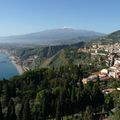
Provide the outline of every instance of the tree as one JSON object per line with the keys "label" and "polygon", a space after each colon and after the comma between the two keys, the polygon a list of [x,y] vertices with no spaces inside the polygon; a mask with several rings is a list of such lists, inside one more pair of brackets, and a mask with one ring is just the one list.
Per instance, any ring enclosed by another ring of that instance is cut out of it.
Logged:
{"label": "tree", "polygon": [[85,88],[84,87],[82,80],[79,80],[79,87],[81,91]]}
{"label": "tree", "polygon": [[42,119],[46,120],[48,114],[47,101],[47,91],[45,89],[43,92],[41,104],[41,113]]}
{"label": "tree", "polygon": [[97,79],[96,79],[99,86],[100,80],[99,75],[98,77],[97,75]]}
{"label": "tree", "polygon": [[2,110],[1,101],[0,103],[0,120],[3,120],[4,118]]}
{"label": "tree", "polygon": [[10,90],[11,97],[15,97],[16,95],[16,86],[14,82],[12,82],[10,86],[11,89]]}
{"label": "tree", "polygon": [[40,105],[37,104],[35,107],[35,110],[33,116],[34,120],[42,120],[42,114]]}
{"label": "tree", "polygon": [[71,100],[74,104],[75,98],[75,88],[73,84],[72,88],[71,99]]}
{"label": "tree", "polygon": [[83,120],[93,120],[93,113],[91,107],[88,106],[86,109],[85,114],[84,112]]}
{"label": "tree", "polygon": [[107,94],[106,96],[105,94],[104,100],[104,104],[105,108],[107,111],[113,109],[114,107],[114,101],[112,96],[110,95],[112,94]]}
{"label": "tree", "polygon": [[31,113],[30,109],[29,100],[26,100],[24,105],[23,112],[23,120],[31,120]]}
{"label": "tree", "polygon": [[57,101],[56,114],[56,120],[61,120],[61,109],[60,100]]}
{"label": "tree", "polygon": [[104,104],[104,96],[100,89],[99,88],[98,84],[94,84],[93,89],[93,90],[92,94],[93,98],[92,102],[94,107],[97,107],[103,104]]}
{"label": "tree", "polygon": [[22,103],[21,106],[20,110],[18,114],[18,120],[22,120],[23,116],[23,111],[24,105]]}
{"label": "tree", "polygon": [[10,96],[11,98],[10,93],[10,88],[8,83],[5,83],[4,89],[4,93],[5,97],[4,100],[4,104],[7,106],[9,104]]}
{"label": "tree", "polygon": [[42,105],[42,118],[45,120],[46,120],[46,115],[47,117],[46,110],[46,98],[43,98]]}
{"label": "tree", "polygon": [[117,107],[116,109],[113,117],[110,118],[113,120],[120,120],[120,108]]}
{"label": "tree", "polygon": [[113,66],[115,61],[115,56],[113,56],[111,60],[111,66]]}
{"label": "tree", "polygon": [[7,112],[6,120],[16,120],[17,119],[15,111],[15,108],[14,101],[11,99],[9,103],[8,109]]}

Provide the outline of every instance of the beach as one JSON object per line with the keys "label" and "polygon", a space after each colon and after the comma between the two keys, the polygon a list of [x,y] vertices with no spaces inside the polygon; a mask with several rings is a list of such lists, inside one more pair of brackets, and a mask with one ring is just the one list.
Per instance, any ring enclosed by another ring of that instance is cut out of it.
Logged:
{"label": "beach", "polygon": [[10,59],[13,65],[15,65],[16,68],[20,75],[24,73],[25,71],[22,65],[18,64],[16,58],[14,56],[10,56]]}

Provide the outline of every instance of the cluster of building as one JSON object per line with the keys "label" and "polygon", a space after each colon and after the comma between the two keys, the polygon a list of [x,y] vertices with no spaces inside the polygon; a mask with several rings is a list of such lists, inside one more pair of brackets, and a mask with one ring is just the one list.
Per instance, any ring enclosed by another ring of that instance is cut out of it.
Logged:
{"label": "cluster of building", "polygon": [[83,80],[82,80],[85,85],[88,81],[96,82],[97,78],[98,78],[98,76],[101,81],[103,80],[107,80],[111,78],[120,79],[120,43],[115,43],[117,44],[109,45],[105,45],[93,44],[91,48],[87,49],[87,48],[80,49],[77,51],[87,52],[91,52],[91,55],[98,55],[98,52],[99,51],[101,50],[104,54],[99,54],[100,55],[106,55],[106,64],[108,67],[101,70],[101,71],[93,73],[89,76],[87,78],[83,78]]}
{"label": "cluster of building", "polygon": [[91,53],[93,55],[107,55],[107,53],[120,53],[120,43],[116,43],[111,45],[111,44],[104,45],[97,43],[99,44],[93,43],[91,47],[89,48],[83,47],[85,48],[79,48],[78,50],[78,54],[80,52]]}

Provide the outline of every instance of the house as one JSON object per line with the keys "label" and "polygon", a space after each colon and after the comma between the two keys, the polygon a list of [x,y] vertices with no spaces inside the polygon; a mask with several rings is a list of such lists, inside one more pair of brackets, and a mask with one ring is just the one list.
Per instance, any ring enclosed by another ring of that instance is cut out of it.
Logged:
{"label": "house", "polygon": [[116,89],[114,88],[108,88],[110,89],[106,89],[102,90],[103,93],[108,94],[114,92],[112,91],[116,91]]}
{"label": "house", "polygon": [[97,72],[94,73],[87,78],[83,78],[83,81],[82,79],[83,84],[87,84],[89,81],[96,82],[97,80],[98,75],[100,80],[100,81],[107,80],[111,78],[107,75],[109,74],[106,74],[106,70],[105,73]]}
{"label": "house", "polygon": [[112,66],[114,67],[110,67],[109,69],[109,73],[108,76],[111,77],[118,79],[120,78],[120,68],[118,67]]}
{"label": "house", "polygon": [[102,74],[108,75],[108,69],[103,69],[99,72]]}
{"label": "house", "polygon": [[109,68],[109,72],[108,76],[115,78],[116,78],[116,72],[117,68],[115,67],[111,67]]}
{"label": "house", "polygon": [[84,83],[82,84],[87,84],[88,80],[87,78],[83,78],[82,82]]}

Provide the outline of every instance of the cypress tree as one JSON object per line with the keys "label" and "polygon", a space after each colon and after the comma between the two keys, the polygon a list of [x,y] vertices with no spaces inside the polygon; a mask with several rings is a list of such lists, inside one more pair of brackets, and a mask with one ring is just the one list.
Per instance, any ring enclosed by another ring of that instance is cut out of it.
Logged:
{"label": "cypress tree", "polygon": [[7,112],[6,120],[16,120],[17,119],[15,111],[15,108],[14,101],[11,99],[9,103],[8,109]]}
{"label": "cypress tree", "polygon": [[11,86],[11,90],[10,91],[11,97],[15,97],[16,95],[16,87],[15,83],[12,83]]}
{"label": "cypress tree", "polygon": [[92,102],[94,107],[98,107],[100,105],[104,104],[104,96],[100,89],[99,88],[98,84],[94,84],[92,93],[93,95],[92,94],[93,98]]}
{"label": "cypress tree", "polygon": [[22,103],[20,110],[18,114],[18,120],[22,120],[23,116],[23,111],[24,105]]}
{"label": "cypress tree", "polygon": [[114,117],[110,117],[113,119],[110,120],[120,120],[120,108],[117,107],[115,110],[115,112],[113,116]]}
{"label": "cypress tree", "polygon": [[4,118],[2,111],[1,101],[0,104],[0,120],[3,120]]}
{"label": "cypress tree", "polygon": [[98,75],[96,80],[98,85],[100,84],[100,79]]}
{"label": "cypress tree", "polygon": [[84,112],[83,120],[93,120],[93,115],[91,107],[88,106],[86,109],[85,114]]}
{"label": "cypress tree", "polygon": [[72,87],[71,100],[73,104],[75,100],[75,87],[73,85]]}
{"label": "cypress tree", "polygon": [[23,120],[31,120],[31,114],[30,109],[29,100],[25,101],[25,102],[23,110]]}
{"label": "cypress tree", "polygon": [[73,114],[75,112],[75,108],[74,110],[75,106],[75,87],[73,85],[72,87],[71,100],[71,113]]}
{"label": "cypress tree", "polygon": [[6,83],[4,87],[4,96],[5,94],[4,104],[7,106],[9,104],[10,98],[10,89],[8,83]]}
{"label": "cypress tree", "polygon": [[36,107],[35,105],[35,110],[33,118],[35,119],[33,120],[42,120],[42,117],[41,108],[38,104]]}
{"label": "cypress tree", "polygon": [[56,113],[56,120],[61,120],[61,107],[59,99],[57,102]]}
{"label": "cypress tree", "polygon": [[45,120],[46,120],[47,113],[46,112],[46,97],[44,96],[42,103],[42,119]]}
{"label": "cypress tree", "polygon": [[79,87],[81,92],[84,88],[84,86],[82,80],[80,78],[79,83]]}

